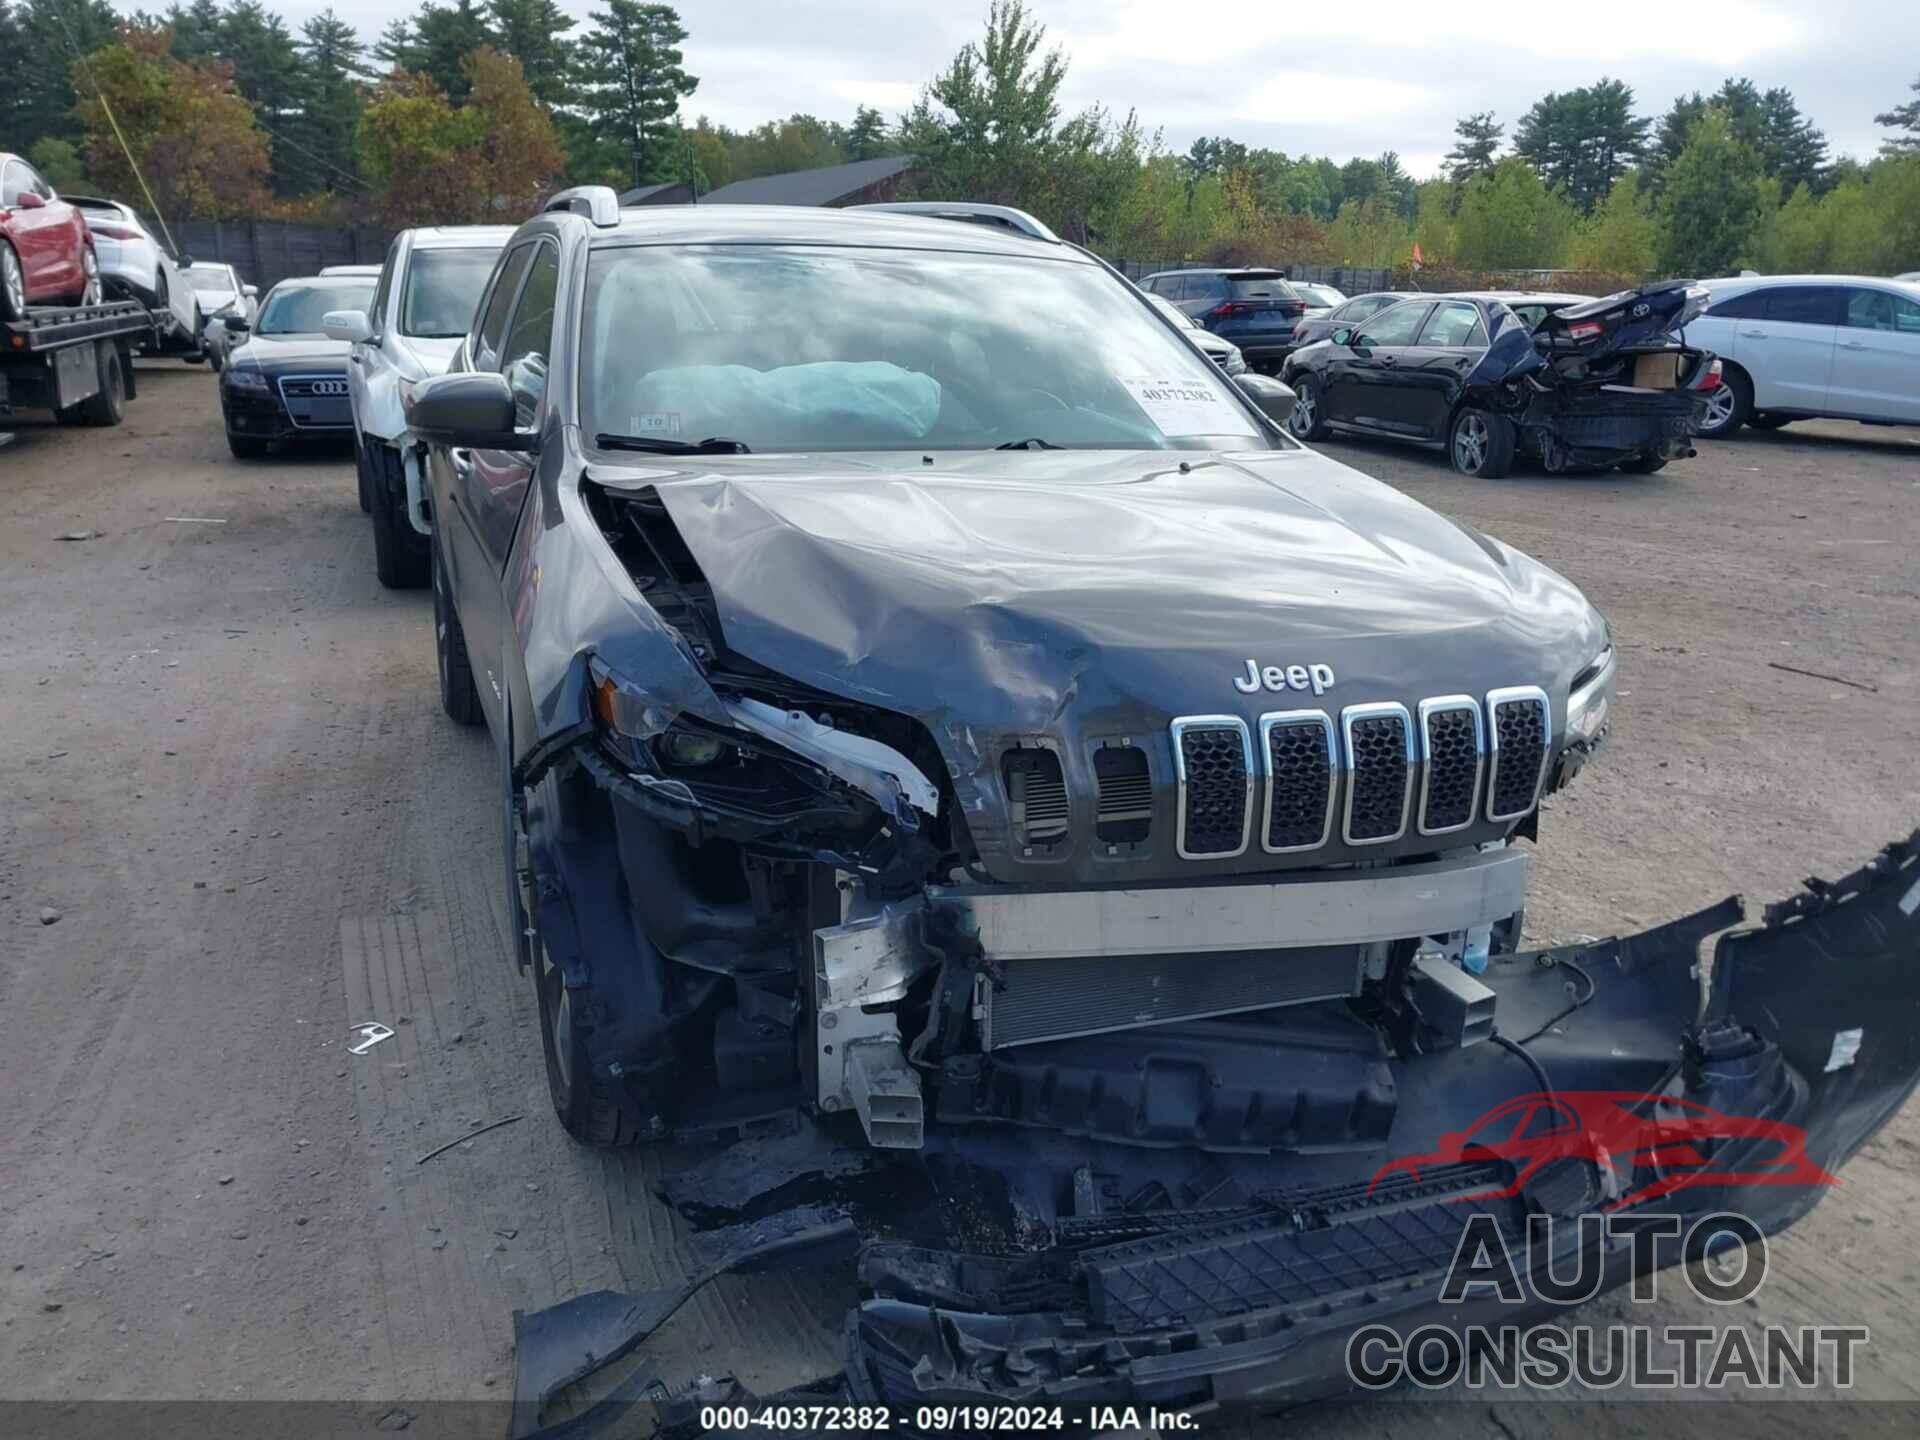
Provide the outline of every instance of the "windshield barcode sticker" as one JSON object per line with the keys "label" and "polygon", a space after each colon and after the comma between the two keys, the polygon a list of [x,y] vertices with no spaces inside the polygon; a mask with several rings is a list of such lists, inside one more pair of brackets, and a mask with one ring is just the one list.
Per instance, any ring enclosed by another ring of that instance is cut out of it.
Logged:
{"label": "windshield barcode sticker", "polygon": [[1120,382],[1159,430],[1167,436],[1250,433],[1245,419],[1234,405],[1222,395],[1216,386],[1206,381],[1132,378]]}

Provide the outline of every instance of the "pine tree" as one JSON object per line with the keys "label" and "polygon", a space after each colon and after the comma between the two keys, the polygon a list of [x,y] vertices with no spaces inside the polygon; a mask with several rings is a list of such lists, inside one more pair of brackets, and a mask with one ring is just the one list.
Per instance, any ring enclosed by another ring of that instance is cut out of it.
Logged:
{"label": "pine tree", "polygon": [[670,5],[642,3],[638,0],[607,0],[606,9],[589,12],[592,28],[582,42],[580,74],[583,82],[581,105],[605,145],[622,149],[630,163],[632,185],[641,185],[655,179],[677,178],[678,127],[675,121],[681,99],[694,91],[699,81],[685,71],[680,46],[687,36],[676,11]]}
{"label": "pine tree", "polygon": [[497,38],[475,0],[455,0],[448,6],[429,2],[423,6],[414,26],[417,47],[416,64],[406,67],[428,75],[456,105],[466,98],[472,84],[462,62],[477,49],[497,45]]}
{"label": "pine tree", "polygon": [[17,47],[6,50],[5,78],[0,80],[0,92],[9,92],[2,103],[11,110],[12,126],[5,133],[6,148],[25,154],[45,135],[78,142],[84,133],[73,112],[78,98],[72,74],[77,60],[115,42],[119,17],[107,0],[19,0],[12,14],[18,36]]}
{"label": "pine tree", "polygon": [[1671,274],[1709,277],[1731,273],[1747,257],[1760,217],[1760,167],[1752,150],[1738,139],[1725,112],[1710,106],[1691,132],[1687,144],[1669,168],[1657,216],[1661,230],[1659,262]]}
{"label": "pine tree", "polygon": [[487,13],[498,49],[520,62],[526,86],[548,108],[563,108],[574,99],[577,42],[567,36],[577,23],[552,0],[488,0]]}
{"label": "pine tree", "polygon": [[854,120],[848,131],[845,149],[850,160],[863,160],[885,154],[888,144],[884,117],[878,109],[862,105],[856,108]]}
{"label": "pine tree", "polygon": [[1530,161],[1550,185],[1562,188],[1581,211],[1589,210],[1607,194],[1618,175],[1637,163],[1645,149],[1652,120],[1633,115],[1634,91],[1625,82],[1604,78],[1594,85],[1562,93],[1550,93],[1534,104],[1515,126],[1514,152]]}
{"label": "pine tree", "polygon": [[354,77],[360,71],[364,47],[354,29],[330,8],[303,24],[299,49],[303,64],[301,116],[289,133],[299,148],[290,155],[290,171],[297,176],[296,193],[343,189],[358,192],[354,139],[362,104]]}
{"label": "pine tree", "polygon": [[[1890,154],[1920,151],[1920,98],[1875,115],[1875,123],[1903,132],[1886,138],[1882,145],[1883,150]],[[1916,79],[1909,88],[1920,97],[1920,79]]]}
{"label": "pine tree", "polygon": [[1464,183],[1492,170],[1504,133],[1505,126],[1496,122],[1492,110],[1469,115],[1456,122],[1456,144],[1445,156],[1445,167],[1448,177],[1457,183]]}

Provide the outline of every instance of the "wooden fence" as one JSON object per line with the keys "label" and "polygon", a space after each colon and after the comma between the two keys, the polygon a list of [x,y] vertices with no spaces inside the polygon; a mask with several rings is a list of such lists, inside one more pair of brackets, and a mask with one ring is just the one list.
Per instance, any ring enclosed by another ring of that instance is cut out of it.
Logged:
{"label": "wooden fence", "polygon": [[257,285],[262,293],[282,279],[314,274],[324,266],[344,264],[377,264],[383,261],[392,232],[358,227],[335,227],[292,223],[239,221],[223,222],[191,221],[177,223],[171,227],[177,253],[196,261],[220,261],[233,264],[244,282]]}

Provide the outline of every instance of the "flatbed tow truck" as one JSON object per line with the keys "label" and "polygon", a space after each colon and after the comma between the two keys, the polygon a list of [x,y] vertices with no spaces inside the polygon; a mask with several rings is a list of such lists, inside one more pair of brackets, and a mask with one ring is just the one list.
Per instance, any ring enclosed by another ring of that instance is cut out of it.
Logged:
{"label": "flatbed tow truck", "polygon": [[[137,394],[132,358],[136,346],[155,335],[154,315],[133,301],[122,301],[82,307],[41,307],[30,309],[25,319],[0,323],[0,426],[19,409],[51,410],[59,422],[101,427],[120,424],[126,402]],[[0,427],[0,445],[13,438]]]}

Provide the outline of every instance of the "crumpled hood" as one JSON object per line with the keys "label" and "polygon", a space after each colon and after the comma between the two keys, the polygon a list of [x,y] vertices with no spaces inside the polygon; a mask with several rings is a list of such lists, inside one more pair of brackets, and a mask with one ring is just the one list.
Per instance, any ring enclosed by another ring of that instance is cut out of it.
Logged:
{"label": "crumpled hood", "polygon": [[[1577,590],[1554,573],[1342,465],[1305,450],[1257,454],[1094,452],[880,456],[797,463],[794,456],[730,457],[671,475],[655,469],[593,474],[601,484],[654,485],[714,590],[725,644],[765,666],[825,690],[920,716],[935,731],[1050,732],[1070,706],[1077,725],[1158,726],[1173,715],[1401,700],[1515,684],[1564,685],[1600,646],[1600,621]],[[1236,690],[1249,658],[1259,665],[1331,665],[1337,682],[1323,698]]]}

